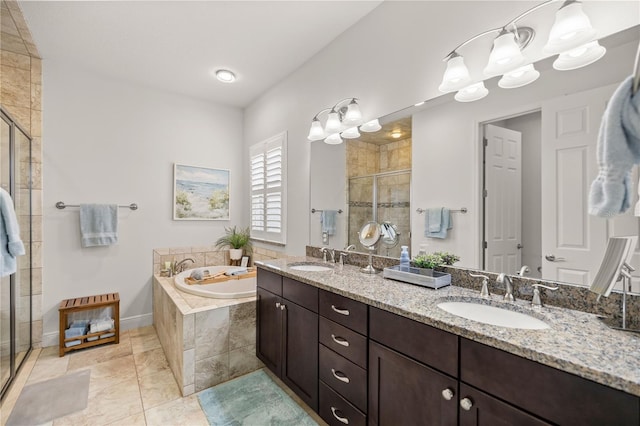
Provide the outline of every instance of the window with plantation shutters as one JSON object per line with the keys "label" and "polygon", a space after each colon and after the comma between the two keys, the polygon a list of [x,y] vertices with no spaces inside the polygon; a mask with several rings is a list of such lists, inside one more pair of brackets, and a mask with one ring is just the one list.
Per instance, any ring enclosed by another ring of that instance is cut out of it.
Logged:
{"label": "window with plantation shutters", "polygon": [[251,238],[281,243],[285,243],[285,206],[286,198],[285,193],[286,155],[286,133],[282,133],[250,147],[251,224]]}

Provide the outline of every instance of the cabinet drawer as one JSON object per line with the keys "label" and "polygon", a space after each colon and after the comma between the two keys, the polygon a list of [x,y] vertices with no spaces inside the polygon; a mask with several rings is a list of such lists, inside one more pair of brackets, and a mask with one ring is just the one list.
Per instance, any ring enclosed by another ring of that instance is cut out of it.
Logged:
{"label": "cabinet drawer", "polygon": [[270,271],[266,270],[262,268],[258,267],[257,270],[257,286],[265,289],[276,295],[281,296],[282,294],[282,276]]}
{"label": "cabinet drawer", "polygon": [[342,426],[346,424],[350,426],[366,426],[366,416],[329,387],[321,381],[320,383],[319,396],[320,400],[319,409],[319,415],[331,426]]}
{"label": "cabinet drawer", "polygon": [[320,361],[319,374],[319,378],[359,409],[366,413],[367,389],[367,375],[365,370],[320,344],[319,347],[319,357]]}
{"label": "cabinet drawer", "polygon": [[454,377],[458,377],[458,336],[386,311],[371,307],[370,312],[370,338],[395,350]]}
{"label": "cabinet drawer", "polygon": [[316,313],[318,312],[318,293],[319,289],[310,285],[297,281],[287,277],[282,277],[282,295],[284,298],[289,300]]}
{"label": "cabinet drawer", "polygon": [[319,334],[319,342],[358,365],[366,369],[367,364],[367,338],[349,329],[323,317],[320,317]]}
{"label": "cabinet drawer", "polygon": [[576,376],[467,339],[461,339],[461,380],[469,384],[553,423],[564,425],[640,425],[640,398]]}
{"label": "cabinet drawer", "polygon": [[324,290],[320,290],[320,314],[325,317],[345,326],[363,335],[367,335],[367,305],[356,301]]}

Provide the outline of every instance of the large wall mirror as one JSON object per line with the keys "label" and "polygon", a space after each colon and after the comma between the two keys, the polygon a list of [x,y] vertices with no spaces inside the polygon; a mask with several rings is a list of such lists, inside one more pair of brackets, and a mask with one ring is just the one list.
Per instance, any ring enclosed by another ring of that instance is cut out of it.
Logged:
{"label": "large wall mirror", "polygon": [[[596,273],[610,236],[638,235],[640,223],[632,211],[612,219],[595,218],[587,214],[589,186],[597,174],[596,145],[600,121],[608,100],[619,83],[631,74],[640,36],[639,25],[599,40],[608,52],[602,59],[582,69],[560,72],[552,68],[552,58],[535,63],[542,76],[533,84],[517,89],[499,89],[496,78],[485,83],[490,92],[486,98],[472,103],[458,103],[450,93],[431,100],[420,106],[412,106],[379,119],[384,129],[367,136],[368,141],[348,141],[338,146],[313,141],[311,149],[311,208],[342,210],[336,221],[336,232],[323,242],[319,213],[310,213],[310,245],[343,249],[357,238],[357,230],[367,221],[392,222],[398,227],[401,240],[396,249],[379,248],[379,254],[399,257],[399,245],[410,245],[412,256],[421,248],[431,251],[449,251],[461,256],[460,266],[514,274],[527,264],[533,277],[588,286]],[[425,237],[425,214],[418,211],[440,207],[468,211],[451,213],[452,227],[443,239]],[[398,158],[410,159],[395,170],[382,169],[382,150],[389,156],[388,140],[396,128],[410,136],[404,144],[410,151],[404,154],[398,142]],[[632,263],[640,271],[640,251],[636,250]],[[634,280],[634,291],[640,291],[640,276]],[[357,251],[366,251],[356,243]]]}

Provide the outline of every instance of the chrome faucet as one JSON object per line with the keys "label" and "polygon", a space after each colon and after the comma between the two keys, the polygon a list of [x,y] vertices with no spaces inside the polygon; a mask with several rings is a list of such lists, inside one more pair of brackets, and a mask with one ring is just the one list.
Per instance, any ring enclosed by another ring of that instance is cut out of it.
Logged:
{"label": "chrome faucet", "polygon": [[326,247],[322,247],[320,250],[323,254],[323,261],[326,262],[328,261],[327,257],[327,253],[329,253],[331,257],[331,262],[334,263],[335,263],[335,251],[334,249],[330,249]]}
{"label": "chrome faucet", "polygon": [[483,278],[482,286],[480,294],[481,297],[486,299],[490,298],[490,294],[488,288],[488,282],[489,278],[487,276],[480,274],[474,274],[470,273],[468,274],[472,277],[481,278]]}
{"label": "chrome faucet", "polygon": [[356,247],[354,244],[352,244],[345,247],[345,251],[355,251]]}
{"label": "chrome faucet", "polygon": [[532,284],[533,289],[534,288],[533,292],[533,296],[531,304],[533,308],[537,309],[541,309],[543,306],[540,294],[539,287],[542,287],[546,289],[554,291],[559,289],[557,288],[559,287],[551,287],[540,284]]}
{"label": "chrome faucet", "polygon": [[527,265],[523,265],[520,270],[517,274],[518,275],[522,277],[524,277],[526,273],[529,273],[530,271],[529,267]]}
{"label": "chrome faucet", "polygon": [[513,302],[515,299],[513,295],[513,286],[510,277],[505,274],[506,273],[502,273],[498,275],[497,280],[498,283],[504,283],[506,288],[505,290],[505,294],[503,298],[504,300],[508,301]]}
{"label": "chrome faucet", "polygon": [[195,263],[195,260],[191,258],[186,258],[178,262],[174,262],[172,266],[172,275],[174,275],[184,271],[186,264],[184,264],[188,261]]}
{"label": "chrome faucet", "polygon": [[344,266],[344,259],[348,256],[348,252],[340,252],[339,261],[340,266]]}

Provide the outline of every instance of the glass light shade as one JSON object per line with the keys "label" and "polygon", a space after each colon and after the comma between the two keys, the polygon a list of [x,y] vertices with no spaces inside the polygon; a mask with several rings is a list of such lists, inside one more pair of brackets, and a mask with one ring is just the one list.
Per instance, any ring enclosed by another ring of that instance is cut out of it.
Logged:
{"label": "glass light shade", "polygon": [[345,139],[353,139],[358,138],[361,136],[359,132],[357,127],[352,127],[347,129],[341,133],[341,137]]}
{"label": "glass light shade", "polygon": [[556,13],[554,23],[550,31],[548,43],[542,48],[544,52],[550,54],[556,54],[564,52],[580,46],[594,39],[596,35],[596,31],[594,30],[588,17],[582,9],[582,4],[579,2],[574,2],[560,8]]}
{"label": "glass light shade", "polygon": [[378,131],[382,128],[378,120],[379,119],[375,119],[365,123],[361,126],[360,127],[360,131],[365,132],[376,132]]}
{"label": "glass light shade", "polygon": [[533,82],[539,78],[540,74],[535,68],[533,64],[528,64],[515,70],[505,73],[498,83],[499,87],[507,89],[522,87]]}
{"label": "glass light shade", "polygon": [[343,124],[347,125],[356,126],[362,124],[362,115],[358,105],[355,99],[353,99],[348,106],[348,107],[343,119]]}
{"label": "glass light shade", "polygon": [[484,74],[489,77],[506,73],[522,66],[526,61],[515,39],[514,33],[510,32],[505,32],[497,37],[493,43],[493,48],[489,57],[488,63],[484,70]]}
{"label": "glass light shade", "polygon": [[311,126],[308,137],[308,140],[314,141],[321,140],[325,138],[325,134],[322,125],[318,119],[314,118],[311,124]]}
{"label": "glass light shade", "polygon": [[324,142],[327,144],[334,145],[341,144],[343,141],[339,133],[334,133],[325,138]]}
{"label": "glass light shade", "polygon": [[327,121],[325,125],[325,134],[331,134],[339,132],[341,130],[342,126],[338,113],[334,110],[332,110],[328,115]]}
{"label": "glass light shade", "polygon": [[598,44],[598,41],[593,41],[564,53],[559,55],[557,59],[553,63],[553,68],[560,71],[573,70],[592,64],[604,56],[606,52],[606,48]]}
{"label": "glass light shade", "polygon": [[447,67],[443,76],[443,79],[439,87],[439,91],[446,93],[461,89],[468,85],[470,81],[470,75],[468,69],[464,63],[464,60],[462,56],[456,54],[447,61]]}
{"label": "glass light shade", "polygon": [[456,93],[454,97],[456,101],[463,102],[470,102],[478,100],[483,98],[488,95],[488,88],[487,90],[482,81],[466,87]]}

